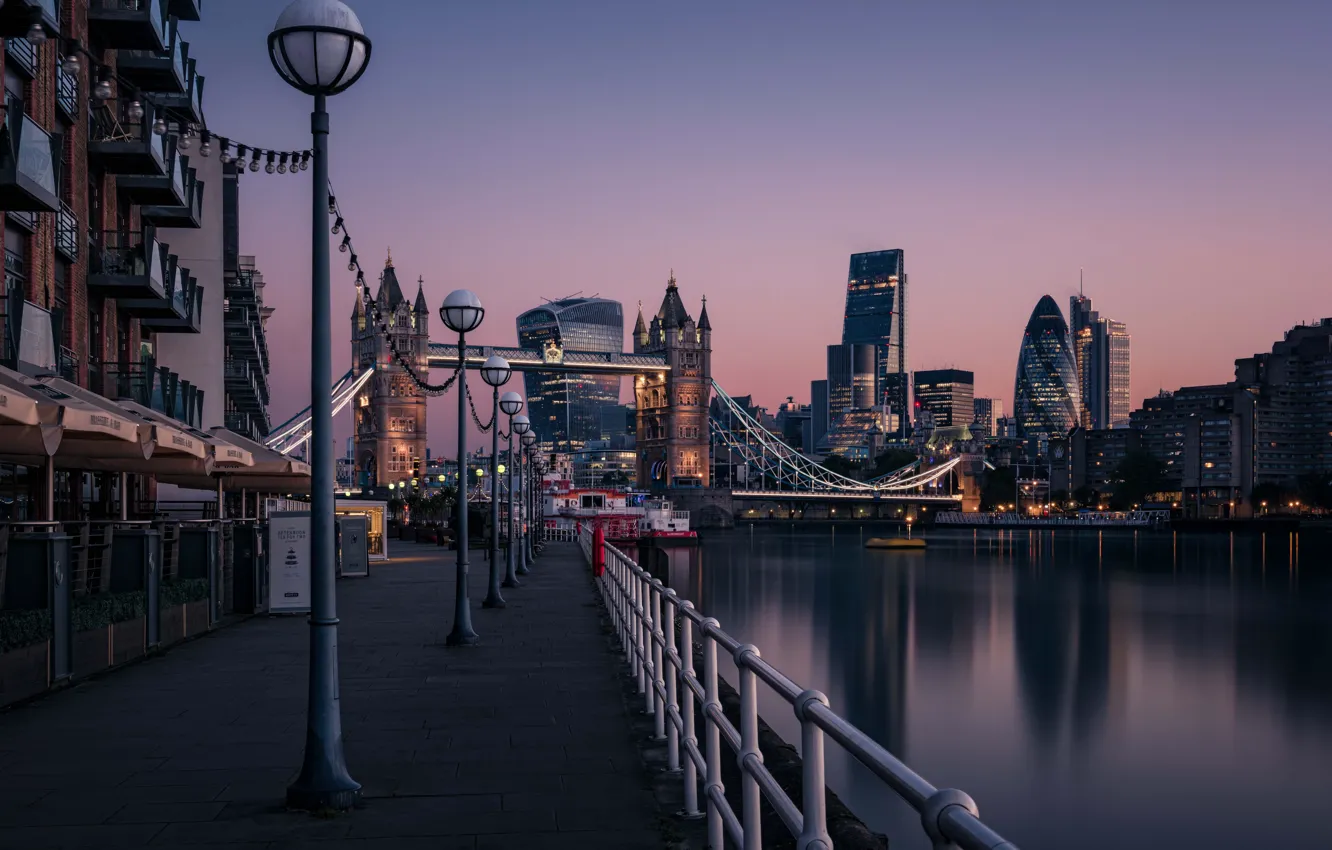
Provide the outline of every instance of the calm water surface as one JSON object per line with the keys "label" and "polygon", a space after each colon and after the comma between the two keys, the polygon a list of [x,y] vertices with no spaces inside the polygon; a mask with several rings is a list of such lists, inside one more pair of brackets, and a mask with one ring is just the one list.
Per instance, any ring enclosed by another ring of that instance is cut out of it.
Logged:
{"label": "calm water surface", "polygon": [[[671,557],[670,584],[800,683],[823,690],[837,709],[938,787],[959,787],[976,798],[984,819],[1025,850],[1137,848],[1332,848],[1332,821],[1324,813],[1332,792],[1332,552],[1327,536],[1176,535],[1168,532],[932,532],[927,552],[866,551],[862,541],[873,529],[795,530],[770,527],[708,533],[697,554]],[[903,848],[926,848],[918,817],[829,741],[829,783],[859,815]],[[786,704],[767,695],[761,712],[788,741],[799,743],[798,728]]]}

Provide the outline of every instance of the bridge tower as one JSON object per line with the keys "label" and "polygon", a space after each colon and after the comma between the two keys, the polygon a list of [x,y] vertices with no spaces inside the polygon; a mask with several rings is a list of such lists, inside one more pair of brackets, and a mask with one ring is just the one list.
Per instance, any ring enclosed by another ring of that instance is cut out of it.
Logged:
{"label": "bridge tower", "polygon": [[706,297],[697,323],[683,305],[672,270],[660,309],[648,325],[644,321],[641,304],[634,332],[634,354],[664,354],[668,371],[636,377],[635,383],[639,486],[653,489],[710,487],[708,412],[711,386],[711,327],[706,308]]}
{"label": "bridge tower", "polygon": [[[354,439],[355,480],[364,488],[412,480],[424,473],[427,439],[426,398],[390,352],[385,334],[373,326],[363,303],[364,294],[358,286],[358,295],[351,319],[353,363],[358,372],[373,368],[376,372],[354,399],[355,434]],[[406,299],[399,284],[390,251],[382,274],[376,300],[387,327],[382,329],[422,377],[426,376],[428,345],[428,309],[423,292],[423,280],[418,279],[418,291],[414,304]]]}

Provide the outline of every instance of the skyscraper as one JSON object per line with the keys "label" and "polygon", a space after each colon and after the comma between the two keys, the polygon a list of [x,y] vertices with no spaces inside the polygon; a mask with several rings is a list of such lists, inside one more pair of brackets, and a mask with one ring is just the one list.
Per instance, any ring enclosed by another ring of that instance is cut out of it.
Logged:
{"label": "skyscraper", "polygon": [[[562,449],[582,448],[587,441],[600,439],[600,408],[619,403],[620,377],[532,371],[524,374],[529,417],[540,444]],[[595,297],[573,297],[553,301],[523,313],[516,320],[520,347],[543,350],[551,341],[563,349],[594,352],[623,352],[624,326],[622,308],[619,302]]]}
{"label": "skyscraper", "polygon": [[825,379],[811,382],[811,432],[809,441],[805,448],[806,453],[813,453],[828,431],[831,423],[829,395],[829,382]]}
{"label": "skyscraper", "polygon": [[867,344],[844,344],[827,346],[827,387],[830,416],[834,418],[845,411],[857,409],[869,409],[875,407],[879,364],[878,360],[879,346]]}
{"label": "skyscraper", "polygon": [[1128,428],[1130,408],[1130,336],[1124,323],[1101,317],[1092,307],[1092,299],[1080,293],[1070,299],[1070,337],[1081,398],[1078,421],[1085,429]]}
{"label": "skyscraper", "polygon": [[1019,437],[1037,440],[1043,449],[1052,437],[1062,437],[1078,423],[1081,400],[1077,370],[1069,340],[1068,328],[1056,302],[1046,294],[1038,302],[1025,329],[1020,347],[1015,380],[1014,409]]}
{"label": "skyscraper", "polygon": [[957,425],[969,425],[974,419],[974,372],[956,369],[918,370],[914,374],[914,396],[917,407],[933,413],[936,426],[949,427]]}
{"label": "skyscraper", "polygon": [[900,436],[905,436],[910,398],[907,347],[907,277],[904,270],[904,253],[901,248],[851,255],[849,271],[842,343],[847,344],[873,344],[879,348],[878,376],[875,405],[887,403],[899,419]]}
{"label": "skyscraper", "polygon": [[972,432],[984,436],[998,436],[998,420],[1003,418],[1003,403],[1001,399],[983,398],[974,398],[973,403],[974,417],[973,422],[979,427]]}

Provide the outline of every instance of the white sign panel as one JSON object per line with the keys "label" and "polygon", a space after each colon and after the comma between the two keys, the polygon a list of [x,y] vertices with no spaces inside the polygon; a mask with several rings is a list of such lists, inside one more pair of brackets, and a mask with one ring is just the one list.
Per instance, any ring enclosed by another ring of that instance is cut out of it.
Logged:
{"label": "white sign panel", "polygon": [[311,516],[309,512],[277,512],[269,515],[269,611],[274,612],[310,612],[311,572]]}

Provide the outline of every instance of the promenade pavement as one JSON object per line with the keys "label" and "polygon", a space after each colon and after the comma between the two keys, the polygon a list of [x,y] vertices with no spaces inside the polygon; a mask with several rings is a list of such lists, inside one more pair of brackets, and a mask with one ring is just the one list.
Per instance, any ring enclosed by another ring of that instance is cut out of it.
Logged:
{"label": "promenade pavement", "polygon": [[364,806],[328,819],[284,810],[285,788],[299,770],[304,740],[308,630],[305,617],[258,617],[174,649],[168,653],[0,715],[0,849],[171,847],[439,850],[632,850],[663,847],[652,795],[623,701],[621,667],[609,650],[588,572],[574,544],[553,544],[520,588],[506,589],[507,609],[482,610],[488,565],[474,552],[470,593],[481,646],[452,650],[442,646],[452,622],[455,553],[431,545],[399,543],[389,564],[373,564],[370,578],[339,581],[341,700],[347,759],[352,774],[364,787]]}

